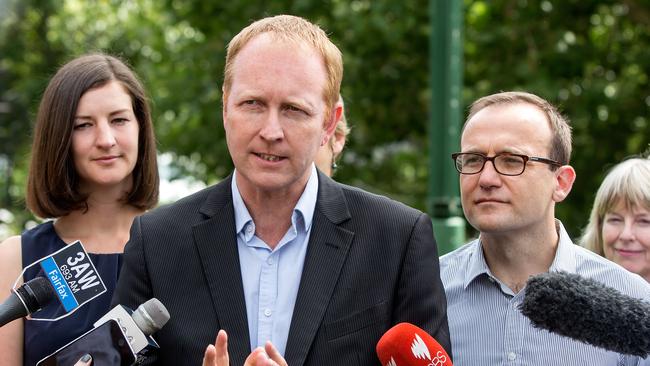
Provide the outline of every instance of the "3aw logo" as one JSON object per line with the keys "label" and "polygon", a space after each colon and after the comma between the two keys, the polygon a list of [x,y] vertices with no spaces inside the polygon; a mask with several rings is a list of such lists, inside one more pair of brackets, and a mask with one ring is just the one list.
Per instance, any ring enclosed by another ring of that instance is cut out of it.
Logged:
{"label": "3aw logo", "polygon": [[54,288],[62,305],[67,313],[71,312],[80,306],[105,292],[106,288],[95,267],[80,241],[65,246],[65,247],[40,261],[40,265]]}

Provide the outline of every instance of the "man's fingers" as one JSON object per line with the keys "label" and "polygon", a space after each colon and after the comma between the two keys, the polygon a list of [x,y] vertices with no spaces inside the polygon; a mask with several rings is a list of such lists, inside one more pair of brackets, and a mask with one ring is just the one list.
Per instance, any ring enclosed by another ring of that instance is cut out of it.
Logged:
{"label": "man's fingers", "polygon": [[210,344],[211,345],[208,345],[205,351],[203,360],[202,365],[205,366],[215,366],[216,364],[216,351],[214,346]]}
{"label": "man's fingers", "polygon": [[243,366],[278,366],[278,363],[271,359],[264,348],[258,347],[248,356]]}
{"label": "man's fingers", "polygon": [[217,335],[214,345],[208,345],[204,354],[203,362],[203,366],[229,366],[229,357],[227,347],[227,335],[224,330],[220,330]]}
{"label": "man's fingers", "polygon": [[244,366],[287,366],[287,363],[270,341],[266,343],[264,348],[258,347],[251,352],[245,361]]}
{"label": "man's fingers", "polygon": [[218,332],[215,344],[216,354],[216,366],[229,366],[228,341],[227,333],[223,329]]}
{"label": "man's fingers", "polygon": [[256,366],[265,365],[264,360],[268,358],[265,353],[264,349],[260,347],[258,347],[252,351],[246,359],[244,365],[245,366]]}
{"label": "man's fingers", "polygon": [[274,361],[277,365],[282,366],[287,366],[287,363],[280,353],[270,341],[267,341],[265,345],[265,350],[269,358]]}

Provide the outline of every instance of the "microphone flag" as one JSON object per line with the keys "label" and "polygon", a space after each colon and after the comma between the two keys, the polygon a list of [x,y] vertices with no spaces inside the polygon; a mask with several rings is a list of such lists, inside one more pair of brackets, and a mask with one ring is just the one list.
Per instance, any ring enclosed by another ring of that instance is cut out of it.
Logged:
{"label": "microphone flag", "polygon": [[21,274],[14,285],[14,289],[27,269],[35,265],[39,264],[54,290],[58,298],[66,313],[54,319],[39,318],[37,311],[29,317],[33,320],[56,321],[71,314],[85,304],[106,292],[106,287],[90,257],[80,241],[76,241],[47,256],[40,259],[24,268]]}

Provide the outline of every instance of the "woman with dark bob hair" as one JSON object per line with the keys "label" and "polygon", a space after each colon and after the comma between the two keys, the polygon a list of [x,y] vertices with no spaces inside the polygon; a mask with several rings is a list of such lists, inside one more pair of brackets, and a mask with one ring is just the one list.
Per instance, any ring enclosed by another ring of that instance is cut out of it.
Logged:
{"label": "woman with dark bob hair", "polygon": [[[40,321],[35,318],[54,319],[66,313],[56,300],[32,316],[36,319],[16,320],[0,328],[0,360],[2,365],[32,365],[90,329],[95,321],[109,310],[110,302],[121,264],[121,257],[134,217],[155,206],[158,200],[159,180],[156,159],[156,147],[148,99],[135,73],[121,59],[105,54],[90,54],[73,59],[58,70],[49,83],[40,102],[33,133],[32,153],[26,192],[27,207],[37,216],[49,220],[0,244],[0,296],[6,299],[18,278],[18,285],[44,274],[39,265],[29,266],[40,259],[80,239],[107,288],[106,292],[68,316],[56,321]],[[31,266],[21,275],[23,268]]]}

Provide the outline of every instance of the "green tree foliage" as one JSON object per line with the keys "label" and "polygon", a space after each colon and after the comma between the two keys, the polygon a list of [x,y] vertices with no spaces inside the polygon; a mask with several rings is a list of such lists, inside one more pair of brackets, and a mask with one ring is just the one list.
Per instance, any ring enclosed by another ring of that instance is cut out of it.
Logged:
{"label": "green tree foliage", "polygon": [[[121,55],[137,69],[152,97],[159,151],[173,154],[175,175],[212,183],[225,177],[232,169],[221,124],[221,86],[226,43],[250,21],[267,15],[289,13],[303,16],[322,25],[344,54],[345,72],[342,93],[346,102],[346,114],[354,129],[336,178],[425,209],[428,158],[426,135],[430,96],[428,48],[430,27],[426,5],[422,0],[327,0],[230,1],[80,0],[0,0],[4,9],[0,19],[0,197],[1,205],[17,215],[15,231],[28,219],[21,202],[31,126],[39,98],[49,78],[59,65],[77,54],[99,50]],[[463,105],[483,95],[503,90],[529,90],[559,105],[574,123],[574,163],[579,177],[568,200],[559,206],[559,217],[565,221],[572,235],[577,236],[587,217],[594,193],[608,166],[629,155],[643,151],[648,144],[650,46],[650,4],[645,0],[577,0],[555,1],[523,0],[465,1],[465,67]]]}
{"label": "green tree foliage", "polygon": [[47,20],[57,11],[51,1],[29,1],[14,1],[6,3],[0,19],[0,238],[2,240],[4,224],[13,224],[14,230],[20,227],[31,216],[22,208],[26,175],[26,166],[30,145],[31,123],[35,110],[34,106],[41,93],[43,83],[62,54],[62,50],[47,40]]}

